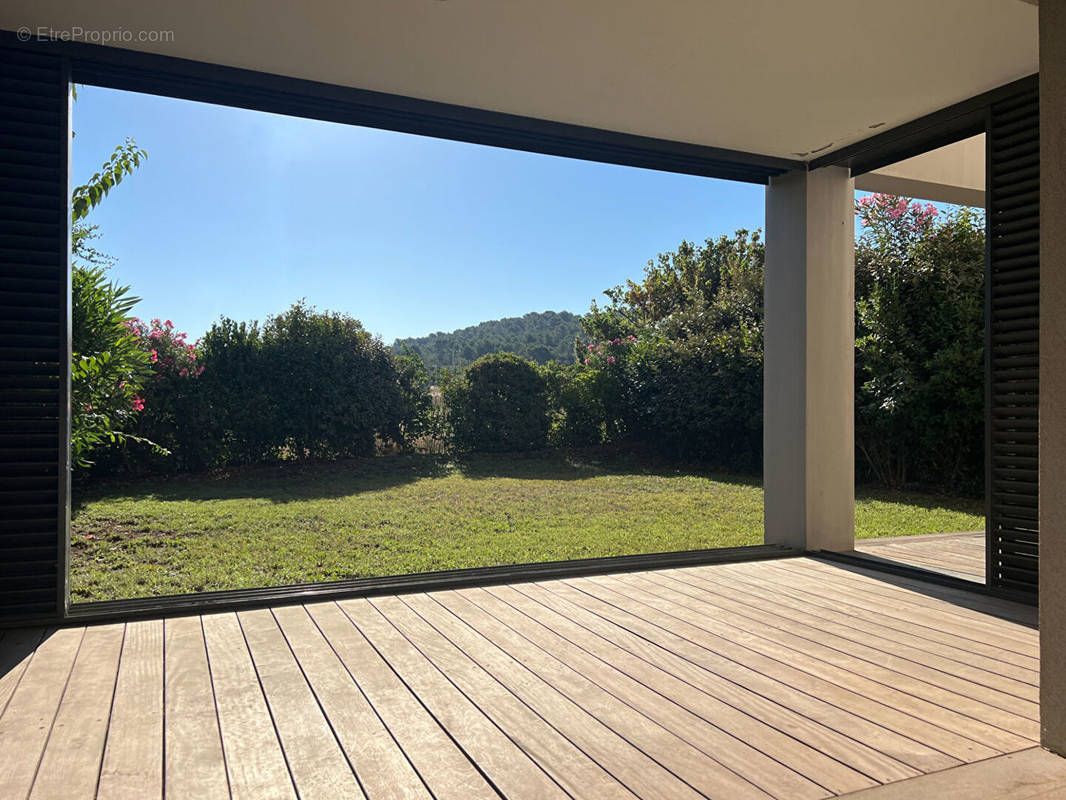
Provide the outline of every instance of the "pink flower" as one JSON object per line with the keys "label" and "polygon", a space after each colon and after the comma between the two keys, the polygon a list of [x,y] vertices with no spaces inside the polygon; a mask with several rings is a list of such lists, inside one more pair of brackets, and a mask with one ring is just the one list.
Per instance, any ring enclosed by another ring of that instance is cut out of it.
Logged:
{"label": "pink flower", "polygon": [[150,353],[151,362],[154,363],[158,362],[158,354],[156,350],[152,349]]}
{"label": "pink flower", "polygon": [[614,356],[608,356],[606,360],[607,360],[608,363],[615,363],[616,359]]}
{"label": "pink flower", "polygon": [[587,358],[585,359],[584,360],[584,365],[589,365],[590,361],[591,360]]}
{"label": "pink flower", "polygon": [[171,320],[167,319],[164,323],[165,327],[169,329],[173,328],[173,324]]}
{"label": "pink flower", "polygon": [[179,376],[184,378],[188,376],[189,372],[187,368],[182,368],[179,372]]}
{"label": "pink flower", "polygon": [[163,336],[163,332],[159,329],[153,329],[149,334],[149,338],[154,339],[158,339]]}
{"label": "pink flower", "polygon": [[634,335],[630,334],[627,338],[628,338],[628,341],[632,342],[636,342],[638,338]]}
{"label": "pink flower", "polygon": [[138,395],[134,395],[134,396],[131,402],[131,409],[135,411],[142,411],[144,408],[144,400]]}
{"label": "pink flower", "polygon": [[614,344],[619,344],[621,343],[621,339],[620,338],[616,338],[611,342]]}
{"label": "pink flower", "polygon": [[591,352],[592,351],[594,351],[595,347],[592,343],[587,346],[587,350]]}
{"label": "pink flower", "polygon": [[195,373],[195,374],[198,378],[204,371],[205,367],[201,365],[197,369]]}

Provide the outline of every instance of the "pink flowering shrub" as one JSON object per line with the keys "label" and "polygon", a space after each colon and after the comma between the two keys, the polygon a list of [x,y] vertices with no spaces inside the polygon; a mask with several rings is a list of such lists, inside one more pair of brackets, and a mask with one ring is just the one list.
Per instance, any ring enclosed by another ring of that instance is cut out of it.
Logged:
{"label": "pink flowering shrub", "polygon": [[153,370],[153,381],[158,382],[170,379],[195,379],[203,373],[204,367],[198,360],[199,342],[189,342],[187,333],[176,331],[170,319],[163,321],[157,318],[148,323],[138,318],[131,318],[126,324],[130,333],[137,341],[142,350],[147,353]]}
{"label": "pink flowering shrub", "polygon": [[857,213],[862,227],[881,228],[890,228],[895,231],[903,231],[920,235],[928,233],[933,227],[940,212],[932,203],[923,203],[894,195],[875,193],[856,200]]}
{"label": "pink flowering shrub", "polygon": [[[132,409],[137,412],[134,429],[138,437],[160,444],[161,450],[149,451],[144,448],[123,448],[110,454],[111,461],[120,461],[124,470],[141,470],[153,467],[168,470],[189,468],[189,440],[203,435],[203,406],[195,385],[204,371],[197,342],[190,342],[186,333],[176,330],[171,320],[154,319],[147,321],[134,317],[125,322],[126,331],[143,355],[149,371],[132,400]],[[106,466],[117,468],[117,464],[111,463]]]}
{"label": "pink flowering shrub", "polygon": [[631,334],[625,337],[617,337],[584,345],[582,362],[584,366],[597,367],[619,364],[628,352],[637,341],[637,337]]}
{"label": "pink flowering shrub", "polygon": [[859,475],[896,488],[915,483],[954,492],[979,492],[983,488],[984,374],[984,216],[966,208],[944,208],[891,195],[876,194],[858,199],[855,206],[861,233],[856,242],[856,439]]}

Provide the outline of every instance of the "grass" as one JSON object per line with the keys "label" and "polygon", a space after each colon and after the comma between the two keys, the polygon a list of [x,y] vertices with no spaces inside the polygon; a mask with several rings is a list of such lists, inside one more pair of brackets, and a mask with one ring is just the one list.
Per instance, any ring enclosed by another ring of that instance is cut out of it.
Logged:
{"label": "grass", "polygon": [[[258,468],[217,475],[156,479],[75,493],[70,584],[75,602],[267,586],[456,568],[756,544],[762,541],[762,490],[757,480],[662,464],[627,455],[551,453],[528,456],[480,456],[457,462],[426,456],[393,456],[327,465]],[[857,535],[867,537],[982,529],[981,501],[916,494],[860,491],[857,503]]]}

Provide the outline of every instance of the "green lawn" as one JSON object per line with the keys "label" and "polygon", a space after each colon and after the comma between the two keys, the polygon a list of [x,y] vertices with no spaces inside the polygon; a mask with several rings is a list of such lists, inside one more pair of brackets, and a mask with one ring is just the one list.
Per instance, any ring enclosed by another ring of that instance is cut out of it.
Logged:
{"label": "green lawn", "polygon": [[[631,456],[549,454],[526,457],[479,456],[458,462],[426,456],[390,456],[330,465],[259,468],[218,475],[159,479],[75,493],[71,575],[72,594],[75,602],[276,585],[456,568],[755,544],[762,542],[762,490],[757,480],[650,462]],[[867,537],[982,529],[982,501],[884,491],[858,494],[857,535]]]}

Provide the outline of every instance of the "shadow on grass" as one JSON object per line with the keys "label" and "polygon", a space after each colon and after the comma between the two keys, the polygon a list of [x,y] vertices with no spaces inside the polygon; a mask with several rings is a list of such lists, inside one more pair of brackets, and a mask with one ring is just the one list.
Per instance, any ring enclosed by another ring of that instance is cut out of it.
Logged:
{"label": "shadow on grass", "polygon": [[940,493],[885,489],[876,487],[860,487],[856,488],[856,501],[878,501],[912,506],[925,510],[934,510],[941,509],[980,516],[985,514],[984,499],[978,498],[962,497]]}
{"label": "shadow on grass", "polygon": [[480,454],[458,457],[431,455],[393,455],[333,462],[249,466],[210,472],[75,486],[72,511],[76,514],[88,502],[104,499],[175,501],[199,501],[245,499],[261,499],[281,503],[346,497],[361,493],[387,490],[420,481],[457,475],[470,480],[507,479],[557,481],[573,481],[612,475],[640,475],[666,477],[700,477],[734,485],[756,487],[762,484],[758,477],[716,472],[696,465],[671,462],[636,452],[599,449],[541,451],[532,453]]}

